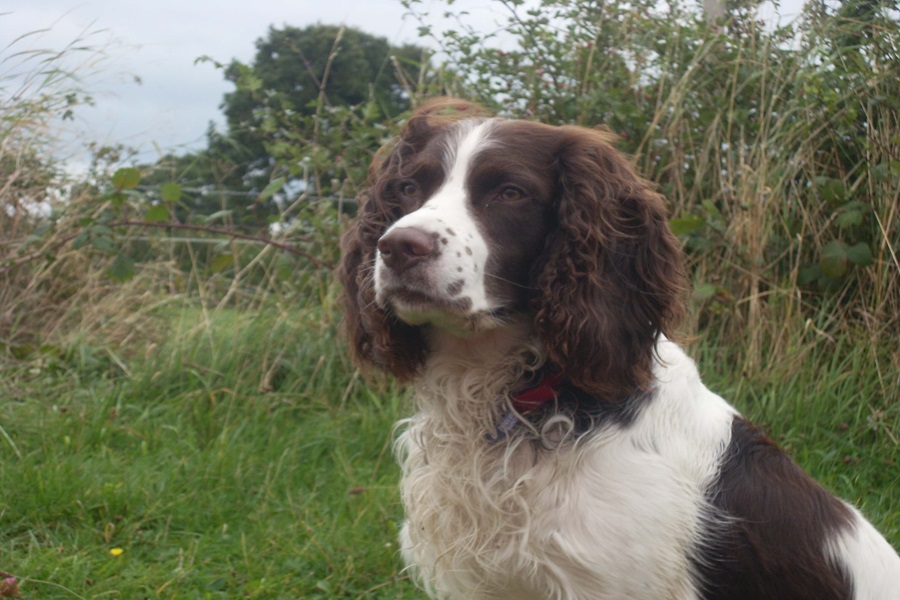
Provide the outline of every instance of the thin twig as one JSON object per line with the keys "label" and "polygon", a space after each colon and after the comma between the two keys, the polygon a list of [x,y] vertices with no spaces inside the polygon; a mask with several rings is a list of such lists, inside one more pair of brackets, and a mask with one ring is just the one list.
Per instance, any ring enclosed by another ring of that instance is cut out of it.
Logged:
{"label": "thin twig", "polygon": [[17,267],[42,257],[55,251],[67,243],[75,239],[82,232],[78,232],[64,237],[48,247],[10,261],[5,265],[0,268],[0,275],[4,275]]}
{"label": "thin twig", "polygon": [[[315,266],[331,270],[334,266],[313,256],[297,247],[262,236],[257,236],[215,227],[174,222],[153,222],[125,220],[107,224],[111,227],[137,227],[200,231],[228,237],[259,242],[300,257],[306,258]],[[13,260],[0,268],[0,275],[3,275],[22,265],[40,258],[55,251],[78,236],[82,232],[78,232],[64,237],[48,247]]]}
{"label": "thin twig", "polygon": [[297,256],[304,257],[318,267],[332,269],[333,265],[327,263],[292,245],[277,241],[267,237],[251,235],[229,230],[201,225],[172,222],[153,222],[125,220],[109,223],[110,228],[124,226],[154,228],[161,228],[181,230],[201,231],[229,237],[260,242]]}

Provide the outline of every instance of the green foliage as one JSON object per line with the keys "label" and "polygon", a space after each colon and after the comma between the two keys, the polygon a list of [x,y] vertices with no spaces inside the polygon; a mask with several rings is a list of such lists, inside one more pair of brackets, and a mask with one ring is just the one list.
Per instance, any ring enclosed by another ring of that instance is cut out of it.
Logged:
{"label": "green foliage", "polygon": [[383,115],[395,115],[408,107],[408,100],[393,73],[390,58],[393,54],[414,62],[420,59],[423,50],[410,46],[393,49],[384,38],[372,36],[356,29],[324,25],[314,25],[301,29],[294,27],[270,28],[267,36],[256,41],[257,52],[252,66],[233,61],[225,71],[226,78],[238,88],[224,97],[223,106],[230,132],[236,136],[245,135],[252,136],[258,128],[267,126],[266,115],[269,111],[307,115],[315,114],[317,105],[322,102],[329,106],[354,106],[373,101]]}
{"label": "green foliage", "polygon": [[[14,266],[39,256],[53,262],[60,248],[91,251],[110,260],[105,273],[116,280],[130,280],[142,265],[165,256],[187,274],[200,267],[227,280],[233,274],[265,281],[272,272],[287,272],[284,256],[259,258],[242,242],[222,242],[223,232],[268,244],[271,233],[299,243],[308,257],[327,256],[326,264],[335,264],[340,213],[363,186],[373,153],[392,135],[401,112],[428,94],[461,91],[507,115],[559,123],[604,124],[620,134],[622,147],[672,201],[672,229],[684,239],[695,272],[698,324],[731,336],[756,354],[765,335],[782,335],[781,323],[815,318],[824,329],[863,326],[872,334],[896,331],[900,286],[895,248],[900,234],[895,192],[898,179],[898,23],[889,6],[860,0],[835,10],[815,4],[792,26],[771,29],[758,21],[755,2],[731,3],[729,20],[708,26],[695,8],[673,2],[662,5],[640,0],[546,0],[538,6],[501,0],[494,4],[508,16],[501,37],[459,13],[455,29],[436,32],[415,0],[405,1],[420,20],[422,36],[441,46],[446,63],[435,69],[417,48],[390,48],[386,41],[353,29],[325,26],[272,28],[258,43],[254,63],[219,65],[237,88],[223,100],[230,127],[226,135],[210,130],[207,151],[166,158],[151,167],[97,170],[96,184],[79,188],[85,197],[37,224],[7,263]],[[170,288],[200,290],[198,280],[180,276]],[[98,159],[112,165],[117,151],[98,148]],[[174,242],[176,231],[190,231],[192,237]],[[121,227],[141,223],[142,235]]]}
{"label": "green foliage", "polygon": [[274,221],[288,222],[295,217],[284,210],[306,197],[340,199],[353,196],[363,183],[370,158],[392,133],[393,120],[408,108],[414,90],[423,82],[424,50],[414,46],[391,47],[385,39],[351,28],[315,24],[302,29],[294,27],[270,28],[266,37],[257,40],[257,53],[252,63],[216,64],[236,89],[226,94],[221,105],[227,120],[227,132],[208,131],[206,150],[183,156],[166,156],[146,172],[145,181],[150,187],[177,181],[183,199],[174,216],[180,221],[227,212],[229,222],[260,231]]}
{"label": "green foliage", "polygon": [[[412,90],[408,70],[418,71],[423,68],[424,50],[413,46],[391,47],[385,39],[371,36],[353,28],[317,25],[301,29],[287,27],[270,30],[267,38],[258,40],[255,62],[249,66],[234,62],[225,71],[226,77],[236,85],[237,90],[226,95],[223,106],[229,123],[229,138],[246,148],[255,148],[256,158],[251,166],[259,173],[267,173],[270,185],[277,181],[299,182],[303,189],[319,197],[354,195],[364,182],[366,169],[374,153],[392,133],[390,125],[410,104]],[[266,200],[265,187],[257,202]]]}
{"label": "green foliage", "polygon": [[[648,100],[641,89],[640,72],[653,54],[654,27],[653,18],[659,14],[656,4],[648,0],[616,0],[606,3],[587,1],[546,1],[537,6],[502,0],[492,4],[502,7],[508,15],[505,26],[487,35],[481,23],[461,16],[453,29],[439,32],[427,26],[421,31],[448,54],[453,71],[467,74],[466,87],[481,102],[507,114],[556,124],[569,123],[592,126],[602,122],[625,135],[640,138],[646,130],[646,121],[641,120],[642,107]],[[500,32],[515,39],[514,48],[505,40],[498,48]],[[415,13],[422,3],[417,0],[403,2]],[[418,15],[424,24],[428,15]]]}
{"label": "green foliage", "polygon": [[[387,135],[357,134],[361,129],[375,127],[386,119],[396,117],[409,106],[409,96],[397,74],[407,68],[416,68],[424,52],[415,46],[391,47],[386,40],[355,29],[316,24],[302,29],[294,27],[270,28],[266,37],[257,40],[257,54],[250,65],[233,60],[229,66],[219,65],[236,89],[224,96],[222,107],[227,120],[227,133],[208,132],[208,149],[185,160],[172,157],[160,162],[160,168],[196,174],[180,180],[184,187],[207,187],[213,179],[224,194],[193,195],[193,211],[207,214],[230,209],[236,222],[263,225],[303,190],[319,196],[337,195],[344,188],[345,170],[352,170],[351,179],[359,178],[356,156],[347,156],[348,162],[343,165],[328,137],[341,136],[349,152],[374,153]],[[193,185],[197,173],[206,179]]]}
{"label": "green foliage", "polygon": [[[166,158],[151,167],[118,167],[122,149],[98,149],[93,184],[77,187],[82,197],[39,221],[5,259],[9,269],[40,258],[53,265],[66,248],[106,262],[102,273],[114,281],[132,281],[142,268],[165,260],[182,274],[169,280],[168,289],[236,302],[232,277],[262,285],[337,263],[338,216],[363,186],[373,154],[394,132],[400,112],[426,95],[461,91],[507,115],[559,123],[604,124],[620,134],[622,147],[673,203],[672,229],[683,238],[694,269],[697,326],[747,347],[749,368],[760,366],[764,338],[787,335],[781,323],[808,323],[831,333],[863,326],[870,334],[896,336],[900,290],[900,268],[895,251],[900,234],[895,192],[898,179],[898,24],[889,9],[878,4],[846,4],[836,11],[815,4],[792,26],[771,29],[757,21],[754,2],[732,4],[730,20],[710,26],[693,7],[635,1],[546,0],[538,7],[507,0],[494,4],[508,16],[502,37],[459,14],[454,30],[437,33],[419,13],[422,35],[441,46],[446,63],[434,69],[417,48],[391,49],[385,41],[352,29],[324,26],[271,28],[251,64],[220,65],[237,88],[223,102],[230,121],[227,135],[210,130],[207,151]],[[282,247],[299,252],[292,257],[277,254],[270,245],[273,233]],[[211,284],[190,275],[198,271],[214,276]],[[414,16],[422,4],[407,0]]]}
{"label": "green foliage", "polygon": [[118,192],[122,192],[133,189],[137,186],[140,181],[141,175],[138,169],[131,167],[124,167],[117,170],[113,175],[111,179],[113,185]]}

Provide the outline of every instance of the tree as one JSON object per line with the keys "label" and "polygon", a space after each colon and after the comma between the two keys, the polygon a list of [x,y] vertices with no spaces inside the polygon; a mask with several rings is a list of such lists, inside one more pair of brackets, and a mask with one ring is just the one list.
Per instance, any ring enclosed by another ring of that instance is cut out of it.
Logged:
{"label": "tree", "polygon": [[243,174],[244,184],[257,190],[261,181],[268,181],[277,158],[272,153],[290,131],[311,142],[320,128],[313,117],[321,117],[323,110],[364,107],[367,120],[394,118],[408,108],[410,99],[397,77],[397,69],[403,66],[417,66],[424,52],[416,46],[392,47],[385,38],[373,36],[356,29],[318,24],[301,29],[294,27],[270,28],[267,36],[256,41],[257,52],[253,64],[247,65],[235,60],[225,70],[225,77],[236,85],[236,90],[225,95],[221,107],[227,119],[228,131],[225,136],[210,137],[210,149],[235,156],[236,161],[248,165]]}
{"label": "tree", "polygon": [[254,63],[248,66],[234,60],[226,71],[226,78],[236,84],[238,89],[226,95],[222,105],[231,135],[246,135],[259,125],[262,117],[259,111],[275,110],[292,111],[302,114],[314,114],[321,91],[326,106],[352,106],[374,101],[385,116],[394,116],[408,107],[408,101],[394,74],[391,57],[396,56],[409,62],[418,62],[422,50],[411,45],[398,48],[390,46],[385,38],[372,36],[356,29],[324,25],[314,25],[303,29],[287,26],[282,29],[270,28],[268,36],[258,40]]}
{"label": "tree", "polygon": [[254,60],[248,65],[234,59],[229,65],[218,65],[236,89],[224,96],[221,106],[228,126],[225,132],[209,128],[206,150],[179,157],[169,156],[158,162],[144,181],[150,185],[176,179],[184,191],[177,214],[180,220],[190,215],[218,213],[235,224],[264,228],[279,209],[275,201],[288,198],[313,185],[317,196],[344,192],[351,196],[362,179],[372,155],[389,134],[388,124],[410,106],[410,94],[417,93],[410,81],[417,81],[423,50],[415,46],[392,47],[387,40],[355,29],[319,24],[300,29],[295,27],[270,28],[266,36],[257,40]]}

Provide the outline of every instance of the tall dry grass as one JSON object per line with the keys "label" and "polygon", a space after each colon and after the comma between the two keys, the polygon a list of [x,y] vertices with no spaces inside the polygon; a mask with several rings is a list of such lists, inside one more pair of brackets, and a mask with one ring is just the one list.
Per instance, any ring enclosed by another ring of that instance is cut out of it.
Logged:
{"label": "tall dry grass", "polygon": [[73,128],[79,109],[92,101],[82,84],[104,68],[105,48],[93,45],[97,32],[88,31],[60,49],[43,45],[45,29],[21,34],[0,50],[0,149],[0,358],[40,361],[48,355],[59,354],[61,340],[87,331],[113,343],[144,335],[153,328],[145,319],[146,308],[159,302],[163,271],[172,271],[164,260],[148,270],[147,274],[123,285],[107,277],[111,257],[96,244],[75,242],[85,229],[85,222],[104,208],[91,173],[70,174],[66,162],[76,151],[61,138]]}
{"label": "tall dry grass", "polygon": [[[900,265],[897,254],[900,240],[900,110],[898,81],[900,29],[896,24],[874,29],[873,40],[892,49],[880,56],[871,46],[843,46],[834,40],[858,30],[860,23],[834,15],[825,17],[811,8],[789,37],[774,31],[761,22],[750,20],[736,43],[733,27],[680,45],[678,28],[669,33],[675,38],[658,64],[669,66],[671,77],[658,78],[650,127],[635,152],[642,170],[660,182],[672,203],[674,216],[689,219],[685,237],[696,284],[702,291],[695,303],[695,326],[707,335],[740,349],[740,367],[755,374],[788,363],[800,364],[809,349],[843,337],[870,344],[872,359],[896,374],[900,361]],[[862,255],[829,254],[856,245]],[[900,390],[894,374],[893,391]]]}

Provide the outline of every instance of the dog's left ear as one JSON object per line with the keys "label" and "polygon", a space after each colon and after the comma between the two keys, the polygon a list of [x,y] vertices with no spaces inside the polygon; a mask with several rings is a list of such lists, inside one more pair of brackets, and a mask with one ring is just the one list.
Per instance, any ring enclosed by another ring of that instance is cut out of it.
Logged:
{"label": "dog's left ear", "polygon": [[603,400],[616,401],[649,387],[655,345],[660,334],[670,336],[685,312],[684,298],[687,287],[680,244],[668,228],[667,215],[662,196],[655,192],[650,183],[637,176],[623,154],[613,148],[610,133],[574,127],[562,127],[558,157],[559,182],[558,227],[552,232],[536,267],[537,301],[535,327],[549,352],[549,358],[573,384]]}

